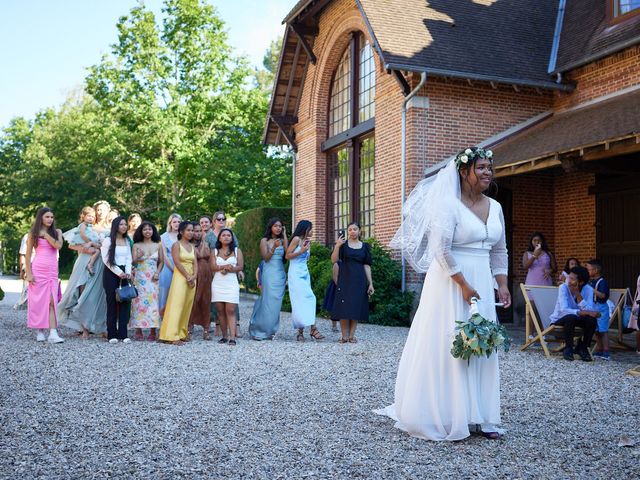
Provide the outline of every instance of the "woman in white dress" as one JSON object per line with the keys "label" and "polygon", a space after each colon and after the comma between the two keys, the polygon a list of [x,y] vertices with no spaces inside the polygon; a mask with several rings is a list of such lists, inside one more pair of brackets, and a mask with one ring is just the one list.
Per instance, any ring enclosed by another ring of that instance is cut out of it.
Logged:
{"label": "woman in white dress", "polygon": [[396,420],[396,427],[416,437],[432,440],[460,440],[469,436],[471,429],[479,428],[481,434],[490,439],[499,439],[503,431],[497,426],[501,423],[498,358],[496,353],[489,358],[474,357],[469,361],[454,358],[450,352],[455,333],[456,321],[468,320],[471,297],[477,297],[480,314],[491,321],[496,321],[494,285],[497,281],[499,300],[507,307],[512,303],[507,284],[508,261],[505,240],[504,220],[500,204],[484,194],[493,181],[491,151],[473,147],[462,152],[434,177],[423,180],[412,193],[405,206],[403,224],[392,242],[392,246],[403,249],[413,268],[426,274],[419,304],[400,361],[395,389],[395,404],[377,412]]}
{"label": "woman in white dress", "polygon": [[236,312],[239,302],[239,286],[237,273],[243,271],[243,256],[241,251],[236,245],[232,231],[227,228],[223,228],[218,235],[214,251],[215,260],[214,269],[214,277],[212,283],[212,302],[216,304],[217,317],[220,322],[222,337],[218,342],[222,344],[227,343],[231,346],[236,346]]}

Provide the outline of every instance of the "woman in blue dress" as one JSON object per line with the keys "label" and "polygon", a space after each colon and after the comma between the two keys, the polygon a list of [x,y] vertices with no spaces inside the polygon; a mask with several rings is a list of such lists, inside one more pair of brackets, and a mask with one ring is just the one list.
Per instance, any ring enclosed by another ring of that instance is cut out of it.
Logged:
{"label": "woman in blue dress", "polygon": [[159,308],[160,316],[163,316],[167,301],[170,287],[172,282],[174,265],[172,255],[172,249],[173,245],[178,239],[178,230],[179,226],[182,221],[182,217],[176,213],[172,213],[168,218],[166,231],[161,236],[161,242],[164,249],[164,256],[165,268],[162,269],[159,278]]}
{"label": "woman in blue dress", "polygon": [[260,243],[260,251],[263,259],[260,276],[262,288],[260,297],[254,305],[249,327],[249,335],[255,340],[273,339],[279,328],[281,308],[286,286],[286,275],[284,267],[284,255],[288,245],[284,226],[280,218],[271,218],[268,223],[263,237]]}
{"label": "woman in blue dress", "polygon": [[292,308],[292,324],[298,331],[296,338],[299,341],[304,341],[304,327],[310,327],[310,336],[318,341],[324,338],[315,325],[316,315],[316,298],[311,287],[310,276],[307,264],[310,253],[312,230],[312,223],[307,220],[301,220],[297,225],[292,238],[286,251],[286,257],[290,262],[288,273],[288,281],[289,291]]}

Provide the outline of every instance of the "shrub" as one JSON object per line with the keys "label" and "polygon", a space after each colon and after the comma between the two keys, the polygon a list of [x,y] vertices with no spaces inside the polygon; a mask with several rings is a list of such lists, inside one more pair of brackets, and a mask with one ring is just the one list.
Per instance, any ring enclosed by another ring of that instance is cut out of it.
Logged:
{"label": "shrub", "polygon": [[262,260],[259,247],[260,241],[263,236],[268,220],[274,217],[279,217],[284,223],[289,235],[291,231],[291,208],[260,207],[254,209],[248,210],[240,214],[236,217],[234,231],[240,244],[244,258],[245,284],[248,290],[257,291],[257,283],[255,277],[255,272],[261,260]]}

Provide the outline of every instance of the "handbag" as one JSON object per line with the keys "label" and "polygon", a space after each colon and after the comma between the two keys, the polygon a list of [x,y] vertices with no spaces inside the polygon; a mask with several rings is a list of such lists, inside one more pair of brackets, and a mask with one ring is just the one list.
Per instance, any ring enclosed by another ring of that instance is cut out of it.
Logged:
{"label": "handbag", "polygon": [[138,296],[138,292],[136,288],[130,283],[122,287],[122,280],[121,278],[119,286],[115,291],[115,297],[117,302],[122,303],[130,301]]}

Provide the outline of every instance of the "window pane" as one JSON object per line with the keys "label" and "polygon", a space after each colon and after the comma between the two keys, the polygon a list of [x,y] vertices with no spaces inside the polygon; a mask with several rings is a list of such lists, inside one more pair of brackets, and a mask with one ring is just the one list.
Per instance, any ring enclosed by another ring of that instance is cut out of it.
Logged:
{"label": "window pane", "polygon": [[342,229],[346,229],[351,217],[350,199],[351,193],[350,157],[348,148],[344,148],[332,154],[330,161],[330,167],[329,171],[330,177],[330,188],[334,191],[330,198],[333,198],[333,205],[329,205],[329,211],[332,216],[331,231],[329,233],[329,244],[337,237],[337,232]]}
{"label": "window pane", "polygon": [[369,238],[374,236],[374,217],[375,205],[374,200],[375,186],[374,182],[375,152],[375,142],[373,137],[363,140],[360,146],[360,153],[359,164],[360,176],[359,183],[360,189],[359,208],[360,212],[359,219],[363,238]]}
{"label": "window pane", "polygon": [[350,106],[351,100],[351,65],[350,48],[348,47],[345,52],[336,71],[332,85],[330,105],[329,138],[350,128],[351,124]]}
{"label": "window pane", "polygon": [[616,10],[616,15],[623,15],[632,11],[633,10],[640,8],[640,0],[618,0],[617,2],[613,1],[618,4],[614,6],[618,7]]}
{"label": "window pane", "polygon": [[359,80],[358,84],[359,88],[358,103],[359,107],[358,118],[358,122],[363,122],[375,116],[375,65],[372,46],[364,36],[360,34],[359,71]]}

